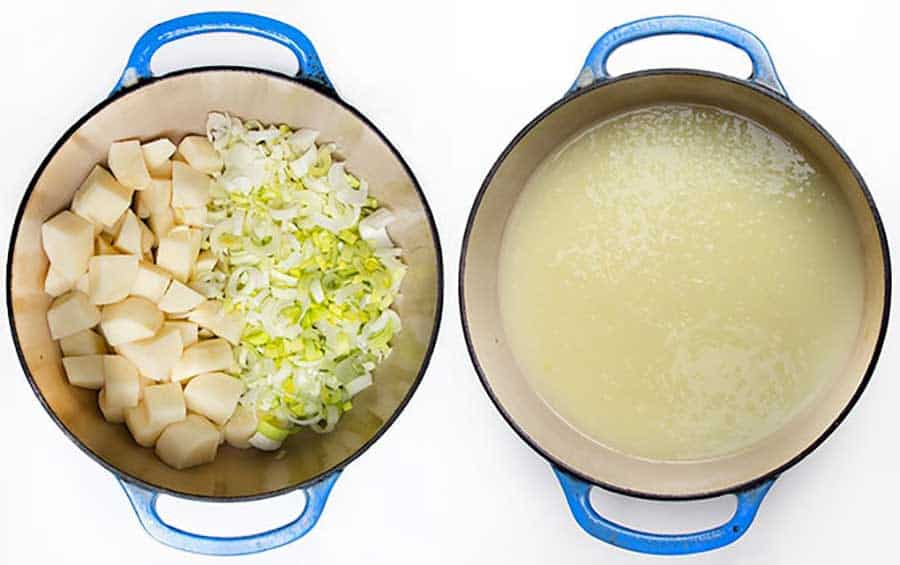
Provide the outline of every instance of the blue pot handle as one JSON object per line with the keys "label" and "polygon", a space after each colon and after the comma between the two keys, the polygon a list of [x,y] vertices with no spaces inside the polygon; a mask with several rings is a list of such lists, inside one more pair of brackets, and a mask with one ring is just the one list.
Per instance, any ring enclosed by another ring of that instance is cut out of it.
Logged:
{"label": "blue pot handle", "polygon": [[699,553],[722,547],[732,543],[741,537],[750,526],[765,495],[767,494],[775,479],[771,479],[758,485],[736,493],[737,507],[734,514],[728,522],[718,527],[698,532],[683,534],[656,534],[638,531],[613,522],[601,516],[592,506],[590,500],[591,485],[554,466],[553,468],[560,482],[571,512],[580,526],[590,535],[600,540],[618,547],[642,553],[662,555],[677,555]]}
{"label": "blue pot handle", "polygon": [[258,15],[240,12],[203,12],[175,18],[155,25],[142,35],[131,52],[126,67],[113,92],[132,86],[153,76],[150,67],[152,57],[159,48],[168,43],[191,35],[221,32],[241,33],[265,38],[287,47],[294,55],[298,62],[297,78],[305,78],[333,92],[334,88],[327,75],[316,51],[309,39],[299,30],[281,21]]}
{"label": "blue pot handle", "polygon": [[164,544],[180,550],[206,555],[223,556],[251,554],[275,548],[297,540],[309,532],[315,525],[322,513],[330,492],[341,472],[337,471],[305,489],[306,501],[304,509],[296,519],[285,525],[262,533],[232,537],[217,537],[191,533],[167,524],[158,514],[156,504],[159,493],[125,480],[119,479],[141,524],[151,537]]}
{"label": "blue pot handle", "polygon": [[766,87],[787,98],[787,94],[780,81],[769,53],[762,41],[751,32],[733,24],[710,18],[691,16],[658,16],[634,21],[614,28],[605,33],[593,46],[586,59],[582,71],[570,90],[572,92],[596,82],[611,78],[607,69],[607,62],[613,51],[630,42],[650,37],[675,34],[687,34],[707,37],[728,43],[744,51],[752,62],[752,73],[748,80]]}

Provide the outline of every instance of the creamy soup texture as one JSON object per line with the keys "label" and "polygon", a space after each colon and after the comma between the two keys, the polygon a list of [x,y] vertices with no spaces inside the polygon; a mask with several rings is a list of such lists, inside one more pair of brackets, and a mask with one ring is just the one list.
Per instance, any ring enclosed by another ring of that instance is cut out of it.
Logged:
{"label": "creamy soup texture", "polygon": [[862,320],[863,258],[852,214],[837,186],[795,147],[761,125],[733,114],[705,106],[661,105],[637,110],[598,124],[565,143],[537,167],[518,200],[504,230],[499,267],[499,302],[509,346],[534,389],[558,415],[587,437],[627,454],[650,459],[693,460],[720,456],[743,450],[775,431],[806,406],[848,361]]}

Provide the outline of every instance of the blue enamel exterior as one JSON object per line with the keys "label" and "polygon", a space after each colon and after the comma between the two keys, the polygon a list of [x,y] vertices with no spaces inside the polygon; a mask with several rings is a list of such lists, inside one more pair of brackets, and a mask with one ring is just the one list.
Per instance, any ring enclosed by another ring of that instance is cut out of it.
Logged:
{"label": "blue enamel exterior", "polygon": [[[204,12],[176,18],[157,24],[140,37],[130,55],[126,67],[112,93],[135,85],[153,76],[150,65],[153,56],[158,49],[167,43],[192,35],[221,32],[241,33],[266,38],[287,47],[297,59],[299,68],[296,78],[313,82],[331,93],[335,91],[311,42],[301,31],[283,22],[257,15],[239,12]],[[331,489],[341,472],[337,471],[305,489],[307,499],[304,509],[295,520],[281,527],[257,534],[233,537],[217,537],[187,532],[166,523],[157,513],[156,504],[159,493],[120,479],[122,485],[144,529],[156,540],[177,549],[200,554],[221,556],[250,554],[278,547],[301,538],[314,527],[322,513]]]}
{"label": "blue enamel exterior", "polygon": [[119,480],[143,527],[151,537],[164,544],[180,550],[206,555],[221,556],[246,555],[272,549],[292,542],[302,537],[314,527],[322,513],[331,490],[341,472],[337,471],[305,489],[306,503],[300,515],[293,521],[285,525],[262,533],[232,537],[220,537],[191,533],[167,524],[157,512],[156,505],[159,493],[124,480]]}
{"label": "blue enamel exterior", "polygon": [[554,466],[553,468],[558,478],[573,516],[585,532],[598,539],[621,548],[643,553],[662,555],[678,555],[698,553],[716,549],[732,543],[741,537],[747,530],[752,522],[763,499],[773,484],[774,478],[759,485],[736,493],[737,505],[734,515],[724,524],[718,527],[698,532],[682,534],[657,534],[638,531],[613,522],[601,516],[593,507],[590,500],[590,492],[593,486]]}
{"label": "blue enamel exterior", "polygon": [[663,35],[684,34],[702,36],[726,42],[744,51],[752,62],[752,73],[748,80],[766,87],[787,98],[787,94],[778,76],[768,50],[759,38],[749,31],[738,26],[715,19],[692,16],[658,16],[634,21],[611,29],[598,39],[587,56],[582,71],[571,88],[570,92],[610,78],[607,68],[608,59],[615,50],[628,43],[645,38]]}
{"label": "blue enamel exterior", "polygon": [[[735,513],[728,522],[716,528],[688,534],[657,534],[633,530],[604,518],[591,506],[590,497],[591,484],[553,466],[573,515],[580,526],[591,536],[621,548],[648,554],[675,555],[704,552],[733,543],[744,534],[752,522],[764,497],[773,483],[773,479],[751,488],[735,493],[738,501]],[[711,38],[731,44],[747,54],[752,64],[752,74],[747,80],[763,86],[786,98],[787,93],[779,79],[772,60],[764,44],[752,33],[738,26],[715,19],[691,16],[662,16],[638,20],[613,28],[598,39],[587,56],[582,70],[568,94],[611,78],[606,66],[610,55],[618,48],[633,41],[661,35],[686,34]]]}
{"label": "blue enamel exterior", "polygon": [[285,23],[259,15],[239,12],[205,12],[175,18],[155,25],[142,35],[131,52],[125,70],[112,92],[134,85],[153,76],[150,65],[154,53],[165,44],[189,36],[209,33],[228,32],[252,35],[268,39],[287,47],[294,55],[299,63],[297,77],[316,83],[330,91],[335,90],[327,75],[315,49],[306,35],[299,30]]}

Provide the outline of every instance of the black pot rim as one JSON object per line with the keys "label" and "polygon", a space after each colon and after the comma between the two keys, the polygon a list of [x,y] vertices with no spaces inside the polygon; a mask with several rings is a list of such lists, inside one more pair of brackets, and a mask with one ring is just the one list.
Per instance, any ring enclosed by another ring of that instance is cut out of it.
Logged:
{"label": "black pot rim", "polygon": [[[787,98],[764,86],[718,73],[691,69],[668,68],[632,72],[595,83],[566,94],[545,109],[520,130],[504,149],[489,171],[477,194],[469,215],[463,237],[459,264],[458,295],[463,331],[469,355],[482,385],[491,401],[506,422],[527,445],[553,465],[589,484],[632,497],[655,500],[695,500],[737,493],[778,477],[782,473],[797,464],[823,443],[844,420],[860,398],[870,380],[882,348],[888,324],[891,295],[891,269],[888,245],[882,221],[871,194],[862,177],[846,153],[827,131],[808,114]],[[812,126],[837,152],[852,173],[866,200],[879,236],[884,267],[884,298],[880,329],[872,354],[860,384],[840,413],[815,441],[779,467],[739,484],[725,488],[684,495],[672,495],[626,489],[581,473],[547,451],[518,424],[504,408],[491,386],[475,352],[467,318],[464,284],[467,251],[472,228],[483,198],[497,171],[510,153],[531,130],[552,113],[574,99],[609,85],[633,79],[657,75],[696,76],[721,80],[751,89],[777,102]]]}
{"label": "black pot rim", "polygon": [[[404,158],[382,132],[362,113],[343,99],[333,90],[313,81],[261,68],[239,66],[217,65],[190,68],[143,80],[132,86],[119,90],[97,104],[73,124],[55,143],[34,174],[22,198],[13,223],[8,253],[6,280],[6,299],[11,336],[20,364],[35,395],[50,417],[70,440],[95,461],[118,478],[156,492],[181,498],[211,502],[243,502],[270,498],[307,487],[344,468],[370,448],[392,425],[407,405],[420,384],[429,365],[437,339],[442,314],[444,283],[442,250],[434,217],[421,186]],[[190,494],[149,483],[108,463],[70,431],[52,409],[37,385],[24,357],[12,313],[12,258],[23,214],[38,180],[64,143],[87,121],[100,111],[123,97],[154,83],[183,75],[203,73],[214,71],[245,72],[259,74],[311,88],[342,106],[373,131],[390,150],[400,163],[411,180],[424,208],[430,232],[435,243],[437,295],[434,320],[429,341],[418,373],[410,388],[394,412],[371,438],[348,457],[304,482],[259,494],[226,497]]]}

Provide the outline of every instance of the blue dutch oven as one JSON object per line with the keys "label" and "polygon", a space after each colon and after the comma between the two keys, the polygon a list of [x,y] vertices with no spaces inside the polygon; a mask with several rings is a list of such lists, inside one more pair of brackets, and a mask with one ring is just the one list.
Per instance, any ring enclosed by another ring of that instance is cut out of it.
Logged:
{"label": "blue dutch oven", "polygon": [[[734,542],[746,532],[775,479],[821,444],[848,414],[869,380],[882,345],[889,313],[890,269],[887,243],[877,210],[863,180],[847,156],[822,127],[790,101],[764,45],[751,32],[727,23],[699,17],[671,16],[639,20],[612,29],[595,42],[576,81],[565,96],[536,117],[508,145],[485,179],[471,211],[463,243],[459,283],[461,315],[470,355],[489,397],[519,436],[551,463],[576,522],[591,536],[624,549],[653,554],[684,554],[711,550]],[[521,191],[536,166],[565,141],[594,124],[631,110],[662,103],[681,103],[711,106],[752,119],[806,150],[841,189],[853,211],[865,259],[866,283],[863,321],[853,357],[813,403],[783,427],[745,451],[719,458],[694,461],[652,461],[619,453],[585,437],[562,420],[533,391],[513,358],[503,331],[498,304],[497,266],[503,229]],[[611,77],[605,67],[610,54],[622,45],[645,38],[669,34],[690,34],[721,40],[746,52],[752,63],[752,76],[742,80],[711,72],[682,69],[649,70]],[[672,535],[638,531],[608,520],[592,506],[589,495],[593,485],[635,497],[672,500],[703,498],[731,494],[737,497],[737,510],[725,524],[705,531]]]}
{"label": "blue dutch oven", "polygon": [[[13,338],[25,375],[47,412],[74,443],[118,478],[146,531],[158,541],[182,550],[213,555],[237,555],[272,549],[300,538],[314,526],[341,471],[380,438],[412,396],[423,375],[433,349],[441,311],[442,275],[440,247],[433,219],[419,184],[398,152],[371,122],[338,96],[308,38],[294,27],[265,17],[237,12],[210,12],[176,18],[153,27],[139,39],[113,92],[81,118],[61,137],[37,171],[21,203],[13,229],[7,275],[7,299]],[[405,329],[395,339],[395,351],[374,375],[375,385],[354,399],[354,407],[331,434],[300,433],[289,438],[280,454],[221,447],[214,463],[180,472],[168,467],[131,439],[125,427],[107,424],[99,414],[95,392],[68,386],[61,366],[59,349],[50,337],[46,319],[49,297],[41,290],[48,265],[41,248],[40,224],[69,205],[75,190],[96,162],[103,162],[110,142],[124,138],[154,139],[163,135],[177,140],[185,134],[204,131],[208,111],[223,111],[238,116],[320,130],[322,139],[336,142],[348,157],[348,168],[367,178],[374,196],[398,216],[391,235],[402,249],[409,269],[397,307]],[[298,490],[306,492],[306,502],[298,517],[287,525],[254,535],[234,537],[214,537],[186,532],[165,523],[155,509],[159,494],[208,501],[246,501],[266,498]],[[283,45],[295,56],[300,69],[295,77],[255,68],[217,66],[189,69],[159,77],[154,77],[149,66],[154,53],[163,45],[190,35],[227,32],[255,35]]]}

